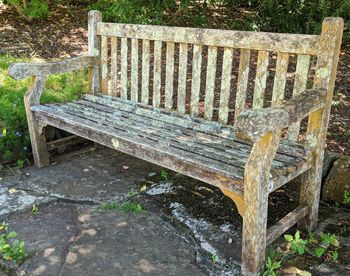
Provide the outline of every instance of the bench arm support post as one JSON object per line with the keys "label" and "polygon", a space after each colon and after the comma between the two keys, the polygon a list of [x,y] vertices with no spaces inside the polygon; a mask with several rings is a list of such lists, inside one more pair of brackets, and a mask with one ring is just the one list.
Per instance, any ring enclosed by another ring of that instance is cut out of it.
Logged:
{"label": "bench arm support post", "polygon": [[244,194],[245,210],[243,218],[242,259],[242,275],[257,275],[262,269],[264,265],[266,244],[267,222],[268,196],[268,184],[272,162],[277,151],[281,132],[279,131],[273,131],[266,134],[255,142],[248,160],[245,166],[244,181]]}

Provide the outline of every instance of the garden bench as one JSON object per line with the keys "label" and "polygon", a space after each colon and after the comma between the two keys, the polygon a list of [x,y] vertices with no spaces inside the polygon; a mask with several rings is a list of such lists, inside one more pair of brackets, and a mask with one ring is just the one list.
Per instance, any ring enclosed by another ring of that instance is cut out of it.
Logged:
{"label": "garden bench", "polygon": [[[343,27],[342,18],[325,18],[320,35],[285,34],[122,24],[102,23],[100,11],[90,11],[88,27],[88,55],[64,61],[40,64],[24,63],[13,64],[9,69],[10,76],[18,80],[32,75],[32,82],[24,98],[35,166],[40,167],[50,165],[44,132],[45,125],[50,125],[112,148],[214,185],[234,201],[243,218],[242,275],[256,275],[264,267],[265,247],[298,221],[300,227],[314,229],[317,221],[323,156]],[[63,104],[39,104],[47,75],[70,71],[89,67],[89,93],[78,100]],[[273,226],[267,229],[268,195],[300,174],[302,178],[299,206]],[[301,119],[307,118],[305,143],[297,142]],[[267,86],[267,79],[273,77],[273,85]],[[288,139],[280,135],[288,130]],[[286,82],[293,97],[286,92]],[[296,65],[289,74],[293,59]],[[288,81],[288,75],[295,76],[292,82]],[[239,62],[234,63],[236,52]]]}

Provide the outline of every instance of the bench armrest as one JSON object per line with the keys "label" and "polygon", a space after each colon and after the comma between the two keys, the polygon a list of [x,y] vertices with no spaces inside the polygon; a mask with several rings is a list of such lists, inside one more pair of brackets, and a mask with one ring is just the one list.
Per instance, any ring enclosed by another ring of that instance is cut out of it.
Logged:
{"label": "bench armrest", "polygon": [[244,139],[248,139],[255,142],[269,132],[288,127],[304,118],[312,112],[324,107],[326,100],[326,89],[310,89],[292,98],[282,105],[274,107],[258,109],[253,109],[247,110],[239,115],[235,127],[236,136]]}
{"label": "bench armrest", "polygon": [[10,66],[8,70],[9,75],[16,80],[20,80],[25,78],[29,76],[44,76],[52,74],[56,74],[75,70],[90,67],[92,67],[94,63],[94,58],[89,56],[82,56],[57,62],[39,63],[15,63]]}

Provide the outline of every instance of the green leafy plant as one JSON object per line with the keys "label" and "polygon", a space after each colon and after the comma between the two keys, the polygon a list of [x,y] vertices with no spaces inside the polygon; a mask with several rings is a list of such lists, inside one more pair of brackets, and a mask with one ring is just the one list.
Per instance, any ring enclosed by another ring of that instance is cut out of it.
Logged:
{"label": "green leafy plant", "polygon": [[263,276],[275,276],[277,275],[275,271],[281,267],[281,261],[273,260],[269,257],[267,257],[267,260],[265,262],[265,272],[264,270]]}
{"label": "green leafy plant", "polygon": [[137,213],[144,212],[146,209],[141,205],[140,204],[129,201],[126,201],[122,203],[110,202],[104,203],[100,206],[104,209],[107,210],[115,210],[124,212],[128,212]]}
{"label": "green leafy plant", "polygon": [[18,168],[21,169],[23,168],[25,164],[25,160],[21,159],[19,159],[19,161],[18,159],[16,163]]}
{"label": "green leafy plant", "polygon": [[169,179],[169,172],[164,169],[163,168],[160,172],[160,175],[163,180],[168,181]]}
{"label": "green leafy plant", "polygon": [[13,6],[16,10],[20,16],[29,21],[40,18],[46,18],[48,15],[48,5],[46,1],[44,0],[28,0],[30,1],[24,0],[7,0],[7,2]]}
{"label": "green leafy plant", "polygon": [[299,255],[303,255],[305,253],[305,249],[308,242],[306,241],[308,240],[302,240],[304,239],[300,238],[300,232],[298,231],[297,230],[294,236],[294,237],[291,235],[284,235],[284,237],[290,244],[291,253],[293,254],[297,252]]}
{"label": "green leafy plant", "polygon": [[343,197],[343,202],[345,205],[349,205],[350,203],[350,193],[349,191],[345,191]]}
{"label": "green leafy plant", "polygon": [[25,246],[25,242],[14,238],[18,237],[17,236],[17,233],[13,231],[9,231],[8,225],[4,222],[0,224],[0,254],[5,261],[11,261],[15,263],[18,263],[22,261],[28,254],[26,253]]}

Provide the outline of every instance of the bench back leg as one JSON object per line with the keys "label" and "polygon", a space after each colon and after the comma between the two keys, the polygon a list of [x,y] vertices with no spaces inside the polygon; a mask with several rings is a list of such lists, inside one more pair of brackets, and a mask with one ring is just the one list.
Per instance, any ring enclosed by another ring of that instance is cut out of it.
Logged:
{"label": "bench back leg", "polygon": [[254,144],[251,154],[245,167],[244,184],[244,194],[245,210],[243,218],[242,257],[242,275],[258,275],[264,266],[266,242],[267,222],[268,196],[268,189],[267,189],[272,161],[277,150],[280,138],[280,132],[276,131],[267,134]]}
{"label": "bench back leg", "polygon": [[310,114],[308,121],[308,126],[306,138],[306,146],[313,155],[313,161],[312,166],[302,177],[302,184],[300,194],[300,204],[308,206],[308,215],[297,224],[301,228],[311,230],[317,226],[318,211],[321,186],[321,179],[323,164],[324,150],[332,100],[335,82],[340,49],[341,45],[343,28],[344,24],[342,18],[326,18],[323,22],[318,56],[314,81],[314,88],[323,88],[327,89],[327,98],[325,107]]}
{"label": "bench back leg", "polygon": [[31,109],[31,106],[38,105],[40,101],[40,97],[45,84],[45,77],[40,76],[36,76],[32,78],[32,82],[29,88],[24,97],[24,103],[26,112],[31,143],[34,162],[36,166],[40,168],[49,165],[49,156],[45,136],[42,125],[35,119],[34,114]]}

